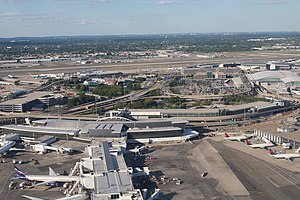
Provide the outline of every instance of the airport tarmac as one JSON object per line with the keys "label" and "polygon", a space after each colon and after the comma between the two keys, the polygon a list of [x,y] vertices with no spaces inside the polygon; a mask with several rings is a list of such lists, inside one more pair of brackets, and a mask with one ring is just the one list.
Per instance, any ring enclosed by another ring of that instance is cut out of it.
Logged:
{"label": "airport tarmac", "polygon": [[[8,158],[0,158],[1,161],[5,159],[5,163],[0,163],[0,200],[6,200],[15,199],[13,200],[25,199],[20,195],[25,195],[50,199],[54,199],[64,197],[63,192],[58,190],[60,188],[50,188],[46,186],[40,186],[34,189],[23,189],[25,190],[15,189],[11,190],[9,189],[10,179],[16,175],[13,167],[14,165],[21,169],[25,174],[40,175],[48,175],[49,173],[48,168],[51,167],[56,173],[63,174],[66,172],[69,173],[72,167],[74,167],[75,163],[80,160],[81,157],[85,157],[88,155],[86,153],[82,153],[73,155],[59,155],[55,152],[51,152],[44,155],[39,155],[32,152],[19,152],[14,154]],[[19,161],[22,160],[23,164],[13,164],[13,160]],[[30,162],[30,159],[35,159],[39,164],[34,164]],[[60,141],[60,143],[68,144],[68,142],[64,142]]]}
{"label": "airport tarmac", "polygon": [[[245,153],[254,157],[257,158],[261,159],[273,165],[276,165],[287,170],[293,171],[295,174],[299,172],[300,174],[300,157],[298,160],[297,158],[292,161],[287,160],[283,159],[276,159],[269,155],[269,153],[266,149],[262,149],[258,148],[257,149],[253,149],[242,142],[226,141],[221,137],[214,137],[216,138],[212,138],[212,140],[217,141],[225,146],[229,148],[229,147],[238,151],[241,152]],[[294,149],[287,150],[283,150],[283,146],[275,146],[273,147],[268,148],[270,149],[278,151],[277,152],[281,151],[285,151],[287,153],[295,153]],[[300,182],[300,178],[299,176],[299,180]]]}
{"label": "airport tarmac", "polygon": [[[230,143],[230,145],[224,145],[223,142],[217,142],[210,139],[210,143],[215,147],[226,162],[244,185],[248,190],[253,198],[254,199],[260,199],[291,200],[298,199],[300,195],[300,177],[298,171],[293,171],[280,167],[272,162],[271,163],[269,159],[265,160],[263,155],[259,158],[253,156],[253,153],[246,153],[237,149],[232,147],[242,143],[235,144],[229,141],[224,141],[224,143]],[[275,162],[280,161],[281,160],[276,160]],[[290,165],[294,165],[291,162]]]}
{"label": "airport tarmac", "polygon": [[[242,143],[226,141],[214,141],[210,139],[206,138],[202,140],[193,141],[193,144],[188,143],[177,145],[160,146],[153,152],[148,155],[153,158],[149,167],[151,171],[161,171],[168,179],[177,178],[183,181],[181,185],[177,185],[172,181],[157,185],[162,191],[161,199],[165,200],[190,199],[235,199],[239,200],[250,199],[256,200],[283,199],[297,199],[300,195],[300,186],[299,182],[300,178],[297,171],[288,170],[270,162],[255,157],[250,154],[243,152],[248,150],[249,147],[244,146],[247,150],[235,148],[235,146],[246,145]],[[205,178],[200,176],[205,172],[209,172]],[[275,161],[270,158],[274,163],[280,160]]]}
{"label": "airport tarmac", "polygon": [[[177,145],[160,146],[153,152],[148,155],[154,158],[149,166],[149,169],[155,172],[160,171],[169,179],[177,178],[183,181],[181,185],[176,185],[174,181],[168,182],[165,184],[158,184],[158,186],[161,190],[162,193],[159,199],[166,200],[189,199],[189,200],[212,199],[229,199],[248,200],[252,199],[248,192],[231,171],[221,157],[209,157],[210,153],[214,156],[218,153],[216,152],[212,152],[209,144],[205,141],[198,140],[200,141],[194,141],[194,144],[188,143]],[[208,147],[210,150],[202,152],[202,147]],[[207,176],[202,177],[203,172],[208,172]],[[233,184],[226,180],[228,180],[235,181]],[[224,173],[220,172],[216,172],[221,169]],[[199,154],[203,154],[200,157]]]}

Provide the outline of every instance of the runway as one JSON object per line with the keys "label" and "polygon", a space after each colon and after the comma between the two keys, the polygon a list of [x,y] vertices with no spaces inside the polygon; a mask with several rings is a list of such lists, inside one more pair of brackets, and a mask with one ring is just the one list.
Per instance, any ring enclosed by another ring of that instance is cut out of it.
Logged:
{"label": "runway", "polygon": [[157,70],[158,69],[165,69],[169,67],[181,67],[185,66],[202,64],[223,63],[232,63],[236,62],[245,63],[245,62],[250,63],[266,63],[267,61],[283,59],[299,59],[300,57],[299,51],[294,51],[276,52],[260,52],[252,51],[250,52],[226,53],[227,58],[220,58],[198,59],[194,58],[184,59],[180,59],[176,58],[172,59],[160,59],[138,60],[134,62],[130,63],[115,63],[92,65],[75,65],[75,63],[65,62],[49,63],[43,63],[43,66],[34,67],[26,68],[7,68],[1,69],[1,76],[11,74],[17,75],[30,73],[34,74],[51,73],[60,73],[68,71],[69,72],[75,72],[90,69],[101,69],[105,71],[117,70],[125,72],[129,70],[149,70],[149,68]]}
{"label": "runway", "polygon": [[247,189],[251,195],[252,199],[265,200],[274,200],[272,199],[281,200],[294,200],[299,198],[300,194],[300,180],[298,175],[294,172],[283,169],[275,165],[235,149],[224,146],[221,142],[217,142],[210,140],[209,142],[218,150],[220,154],[228,165]]}

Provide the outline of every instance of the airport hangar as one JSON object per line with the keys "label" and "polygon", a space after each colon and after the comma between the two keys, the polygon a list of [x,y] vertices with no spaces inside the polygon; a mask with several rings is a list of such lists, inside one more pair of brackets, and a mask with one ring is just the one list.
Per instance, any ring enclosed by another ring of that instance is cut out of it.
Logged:
{"label": "airport hangar", "polygon": [[267,88],[271,86],[275,86],[275,89],[279,88],[280,89],[287,88],[285,87],[299,88],[300,86],[300,78],[298,74],[294,72],[280,70],[282,71],[265,71],[259,72],[252,74],[248,74],[246,75],[249,80],[258,84],[259,85],[266,86]]}
{"label": "airport hangar", "polygon": [[16,133],[25,136],[35,137],[42,134],[45,135],[54,135],[60,138],[67,139],[75,138],[88,139],[95,138],[102,139],[117,140],[126,139],[128,143],[134,143],[139,142],[146,143],[175,140],[176,141],[185,141],[191,138],[199,136],[199,133],[190,129],[185,129],[188,121],[182,120],[158,120],[136,121],[88,121],[72,120],[50,119],[38,120],[32,122],[32,125],[6,125],[0,127],[4,133]]}

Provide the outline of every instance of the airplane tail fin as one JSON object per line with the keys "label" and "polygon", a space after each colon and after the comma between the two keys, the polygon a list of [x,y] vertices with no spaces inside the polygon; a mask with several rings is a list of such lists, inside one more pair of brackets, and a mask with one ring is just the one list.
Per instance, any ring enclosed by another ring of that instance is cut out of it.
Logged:
{"label": "airplane tail fin", "polygon": [[57,176],[57,174],[50,166],[49,168],[49,175],[52,176]]}
{"label": "airplane tail fin", "polygon": [[137,149],[140,151],[142,151],[146,149],[146,146],[142,146]]}
{"label": "airplane tail fin", "polygon": [[14,169],[17,175],[17,177],[26,177],[25,173],[20,170],[20,169],[15,166],[14,165]]}
{"label": "airplane tail fin", "polygon": [[229,137],[230,136],[226,133],[225,132],[225,137]]}
{"label": "airplane tail fin", "polygon": [[274,155],[275,154],[273,150],[271,149],[269,149],[269,153],[270,155]]}
{"label": "airplane tail fin", "polygon": [[246,145],[251,145],[251,144],[249,140],[245,140]]}
{"label": "airplane tail fin", "polygon": [[262,139],[264,142],[269,144],[270,142],[271,144],[271,141],[264,137],[262,137]]}
{"label": "airplane tail fin", "polygon": [[22,197],[32,200],[45,200],[41,198],[31,197],[33,196],[22,195]]}

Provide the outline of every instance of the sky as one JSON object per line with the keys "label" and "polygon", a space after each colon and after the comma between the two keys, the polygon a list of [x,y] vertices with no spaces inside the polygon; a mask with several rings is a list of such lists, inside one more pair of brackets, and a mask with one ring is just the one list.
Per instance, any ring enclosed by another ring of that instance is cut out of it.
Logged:
{"label": "sky", "polygon": [[300,0],[0,0],[0,37],[37,36],[57,36],[80,35],[113,35],[136,34],[156,34],[179,33],[200,33],[223,32],[257,32],[280,31],[300,31]]}

